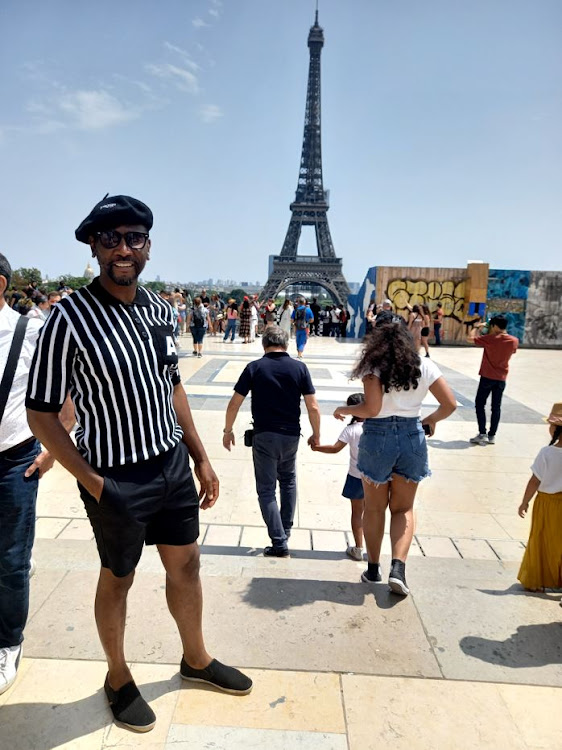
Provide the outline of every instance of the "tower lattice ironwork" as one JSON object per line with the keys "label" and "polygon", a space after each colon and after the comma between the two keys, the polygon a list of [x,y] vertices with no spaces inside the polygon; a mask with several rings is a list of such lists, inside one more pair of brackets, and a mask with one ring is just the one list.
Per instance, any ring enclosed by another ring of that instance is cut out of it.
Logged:
{"label": "tower lattice ironwork", "polygon": [[[274,298],[283,289],[292,284],[301,283],[312,283],[324,287],[336,302],[343,306],[351,292],[342,272],[342,259],[336,257],[328,223],[329,195],[323,185],[321,143],[321,69],[320,60],[324,39],[323,29],[318,25],[318,11],[316,11],[315,22],[308,35],[310,57],[303,140],[298,182],[295,200],[290,204],[291,218],[280,255],[273,256],[273,267],[262,293],[263,298]],[[303,226],[314,226],[318,256],[298,256],[297,251]]]}

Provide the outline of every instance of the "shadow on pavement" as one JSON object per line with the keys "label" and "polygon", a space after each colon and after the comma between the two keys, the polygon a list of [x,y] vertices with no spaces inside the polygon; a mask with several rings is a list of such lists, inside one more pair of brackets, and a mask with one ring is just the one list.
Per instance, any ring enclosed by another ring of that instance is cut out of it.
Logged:
{"label": "shadow on pavement", "polygon": [[386,584],[372,584],[300,579],[257,578],[251,580],[242,598],[243,602],[257,609],[266,609],[279,612],[321,601],[331,602],[339,605],[357,607],[363,606],[367,597],[374,595],[375,603],[379,609],[390,609],[398,604],[403,598],[391,593]]}
{"label": "shadow on pavement", "polygon": [[448,450],[462,450],[470,448],[475,447],[475,446],[467,441],[458,440],[450,441],[444,441],[437,439],[432,438],[428,438],[428,445],[433,448]]}
{"label": "shadow on pavement", "polygon": [[[73,702],[61,704],[34,702],[28,702],[5,704],[0,708],[0,747],[12,750],[30,750],[35,748],[43,750],[52,750],[61,746],[78,748],[79,740],[107,727],[112,723],[112,716],[103,689],[101,688],[92,695]],[[177,674],[169,680],[138,685],[144,697],[149,703],[164,694],[181,689],[181,680]],[[135,745],[135,733],[131,732],[131,745]]]}
{"label": "shadow on pavement", "polygon": [[505,589],[496,590],[492,589],[478,589],[479,592],[493,596],[522,596],[552,600],[554,604],[558,599],[553,599],[553,595],[559,596],[561,591],[560,589],[548,589],[545,591],[530,591],[523,588],[520,584],[516,583]]}
{"label": "shadow on pavement", "polygon": [[529,668],[543,666],[551,664],[562,664],[562,621],[545,624],[526,625],[518,627],[516,632],[503,642],[474,636],[468,636],[461,639],[459,643],[461,650],[467,655],[493,664],[511,668]]}

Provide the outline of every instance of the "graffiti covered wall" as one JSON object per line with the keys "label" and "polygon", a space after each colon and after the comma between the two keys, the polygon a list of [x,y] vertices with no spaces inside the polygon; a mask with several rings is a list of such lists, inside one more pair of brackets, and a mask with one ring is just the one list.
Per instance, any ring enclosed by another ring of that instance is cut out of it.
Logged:
{"label": "graffiti covered wall", "polygon": [[348,304],[350,315],[350,335],[356,338],[363,336],[365,331],[365,313],[371,300],[381,303],[387,298],[391,300],[395,311],[407,317],[408,306],[427,304],[432,313],[440,301],[444,314],[442,332],[444,343],[462,343],[474,322],[501,313],[508,317],[508,331],[518,337],[523,346],[562,348],[562,272],[531,271],[507,269],[488,269],[487,264],[474,262],[468,265],[466,269],[442,268],[382,267],[370,268],[358,295],[349,296]]}
{"label": "graffiti covered wall", "polygon": [[562,347],[562,272],[551,272],[533,271],[530,275],[530,282],[528,290],[523,341],[530,346],[545,346]]}
{"label": "graffiti covered wall", "polygon": [[443,313],[442,335],[445,340],[456,341],[465,337],[465,330],[463,324],[465,317],[466,269],[442,268],[418,268],[378,267],[377,272],[377,301],[387,298],[393,303],[394,310],[407,318],[409,311],[408,306],[426,304],[432,313],[437,307],[437,303],[441,301]]}
{"label": "graffiti covered wall", "polygon": [[505,315],[508,319],[508,331],[523,343],[527,299],[531,275],[531,271],[490,269],[488,281],[487,304],[487,317],[500,313]]}

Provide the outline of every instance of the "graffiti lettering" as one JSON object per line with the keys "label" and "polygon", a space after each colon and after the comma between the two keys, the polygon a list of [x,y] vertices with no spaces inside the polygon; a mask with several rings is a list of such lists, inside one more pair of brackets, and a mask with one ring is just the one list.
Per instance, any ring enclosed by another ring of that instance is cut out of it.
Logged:
{"label": "graffiti lettering", "polygon": [[395,279],[388,283],[386,295],[392,302],[397,312],[406,311],[409,306],[426,304],[432,312],[436,309],[437,303],[441,302],[444,316],[453,318],[461,323],[464,317],[465,280],[458,281],[448,280],[441,281],[435,280],[428,281],[422,280]]}

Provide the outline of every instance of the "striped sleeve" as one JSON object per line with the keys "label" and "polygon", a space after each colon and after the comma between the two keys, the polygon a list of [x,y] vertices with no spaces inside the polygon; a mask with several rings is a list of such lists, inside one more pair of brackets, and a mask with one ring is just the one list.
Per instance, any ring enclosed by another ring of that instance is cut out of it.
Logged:
{"label": "striped sleeve", "polygon": [[32,363],[29,377],[26,401],[26,406],[32,410],[46,412],[59,412],[68,393],[76,345],[67,320],[59,307],[55,306],[47,321],[41,330]]}

